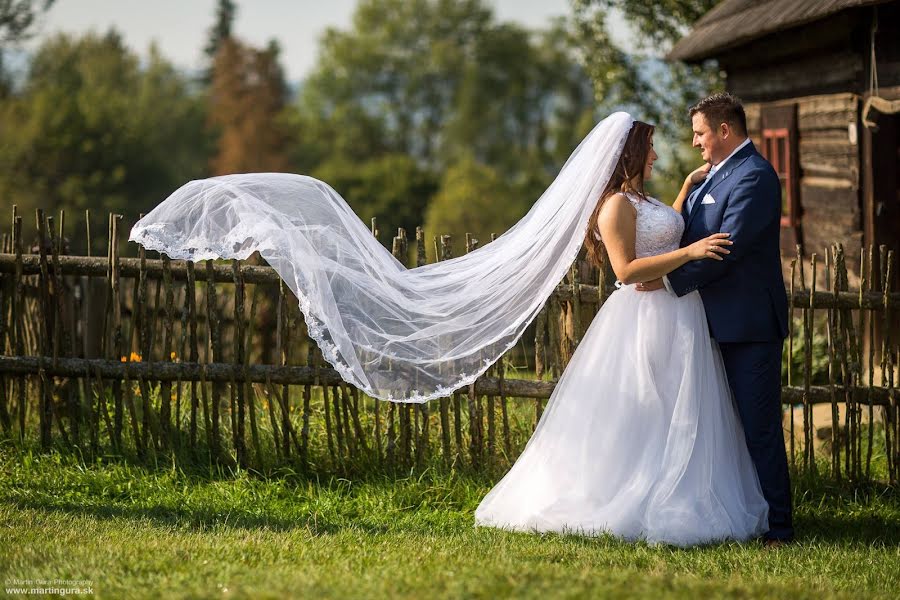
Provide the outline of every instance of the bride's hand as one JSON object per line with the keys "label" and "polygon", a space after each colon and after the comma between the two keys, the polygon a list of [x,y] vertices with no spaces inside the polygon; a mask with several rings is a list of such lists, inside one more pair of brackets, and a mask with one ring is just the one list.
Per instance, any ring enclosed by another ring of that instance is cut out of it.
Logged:
{"label": "bride's hand", "polygon": [[709,163],[705,163],[704,165],[690,173],[687,178],[688,182],[693,185],[696,185],[702,182],[706,177],[710,170],[712,165]]}
{"label": "bride's hand", "polygon": [[723,260],[722,254],[731,254],[727,247],[734,243],[727,239],[731,233],[715,233],[686,247],[690,260],[698,260],[708,258],[719,260]]}

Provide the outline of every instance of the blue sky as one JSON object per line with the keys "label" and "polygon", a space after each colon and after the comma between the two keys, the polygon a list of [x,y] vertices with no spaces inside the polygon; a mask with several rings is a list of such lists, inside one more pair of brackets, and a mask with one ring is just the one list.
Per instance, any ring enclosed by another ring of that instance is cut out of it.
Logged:
{"label": "blue sky", "polygon": [[[81,33],[93,29],[101,33],[113,25],[120,31],[131,48],[143,56],[152,40],[156,40],[165,56],[180,68],[191,70],[202,68],[206,33],[212,22],[217,0],[58,0],[43,21],[35,39],[26,44],[26,48],[34,48],[41,39],[58,31]],[[237,36],[255,45],[263,45],[274,36],[282,46],[282,60],[289,81],[297,81],[305,77],[315,63],[318,37],[326,27],[333,26],[344,29],[349,27],[357,0],[237,0],[238,10],[235,26]],[[499,20],[516,22],[530,28],[542,28],[554,17],[570,13],[569,0],[485,0],[493,7]]]}

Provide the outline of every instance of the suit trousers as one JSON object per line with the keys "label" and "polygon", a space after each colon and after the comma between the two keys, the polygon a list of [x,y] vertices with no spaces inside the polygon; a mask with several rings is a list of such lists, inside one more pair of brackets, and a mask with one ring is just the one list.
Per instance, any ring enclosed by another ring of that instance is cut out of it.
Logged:
{"label": "suit trousers", "polygon": [[764,536],[768,539],[790,540],[793,536],[791,490],[782,424],[781,385],[781,366],[783,341],[773,342],[719,343],[729,384],[732,390],[745,434],[748,450],[756,469],[764,497],[769,505],[769,532]]}

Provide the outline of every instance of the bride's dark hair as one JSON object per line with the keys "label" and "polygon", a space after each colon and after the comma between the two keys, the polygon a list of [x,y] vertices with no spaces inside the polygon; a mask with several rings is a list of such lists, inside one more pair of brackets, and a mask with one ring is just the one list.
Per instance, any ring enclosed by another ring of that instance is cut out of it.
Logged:
{"label": "bride's dark hair", "polygon": [[627,137],[622,153],[606,186],[603,191],[591,216],[585,240],[588,261],[598,267],[602,269],[602,242],[594,235],[599,236],[598,217],[603,205],[608,197],[619,192],[631,192],[645,200],[644,187],[644,170],[650,150],[651,138],[654,131],[654,126],[640,121],[635,121]]}

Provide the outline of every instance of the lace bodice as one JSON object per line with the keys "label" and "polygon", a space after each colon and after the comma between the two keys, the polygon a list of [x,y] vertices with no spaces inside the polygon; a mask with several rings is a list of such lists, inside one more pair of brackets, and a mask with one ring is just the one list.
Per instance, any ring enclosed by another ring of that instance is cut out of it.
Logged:
{"label": "lace bodice", "polygon": [[[644,200],[632,193],[624,193],[637,212],[635,247],[635,258],[657,255],[675,250],[679,247],[684,228],[684,221],[680,214],[671,207],[649,196]],[[598,239],[601,237],[595,232]]]}

